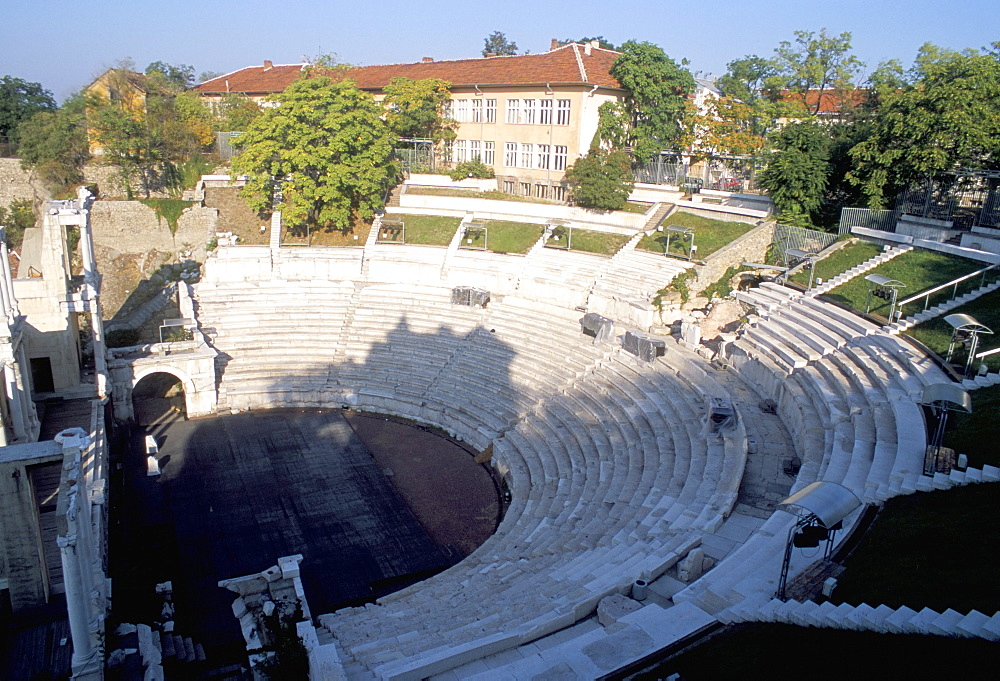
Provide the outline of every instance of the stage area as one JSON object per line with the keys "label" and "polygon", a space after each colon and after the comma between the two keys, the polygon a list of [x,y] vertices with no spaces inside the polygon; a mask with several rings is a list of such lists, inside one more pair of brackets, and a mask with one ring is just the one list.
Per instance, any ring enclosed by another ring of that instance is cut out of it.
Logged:
{"label": "stage area", "polygon": [[[281,409],[229,415],[194,421],[179,420],[134,429],[123,457],[121,486],[114,512],[118,531],[112,545],[112,565],[116,566],[114,607],[116,621],[152,622],[160,612],[153,585],[168,580],[173,581],[177,631],[205,647],[210,664],[231,660],[241,652],[243,640],[230,606],[235,595],[217,586],[219,580],[262,570],[276,563],[279,556],[301,553],[304,588],[314,615],[370,600],[430,576],[460,560],[491,534],[498,523],[498,494],[488,471],[468,452],[438,435],[378,417],[352,415],[359,437],[340,410],[295,410]],[[144,435],[153,434],[160,446],[161,476],[146,477]],[[364,443],[372,441],[372,455]]]}

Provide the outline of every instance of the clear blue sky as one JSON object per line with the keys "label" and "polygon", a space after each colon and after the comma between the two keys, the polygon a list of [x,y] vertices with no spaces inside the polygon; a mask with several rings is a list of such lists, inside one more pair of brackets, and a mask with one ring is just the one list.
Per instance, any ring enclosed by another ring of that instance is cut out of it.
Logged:
{"label": "clear blue sky", "polygon": [[551,0],[488,2],[430,0],[405,2],[369,0],[218,0],[130,1],[4,0],[0,14],[0,73],[39,82],[61,100],[119,61],[130,57],[140,70],[155,60],[194,65],[197,75],[205,71],[228,72],[269,59],[276,63],[298,63],[303,55],[336,54],[341,61],[362,65],[417,61],[426,56],[442,59],[479,57],[485,36],[498,29],[523,50],[546,51],[551,39],[600,35],[617,44],[633,38],[658,44],[674,59],[688,58],[691,70],[722,75],[727,62],[751,53],[769,57],[781,40],[794,40],[794,30],[852,32],[854,53],[872,68],[889,57],[911,64],[919,46],[928,41],[952,49],[978,48],[1000,39],[1000,4],[995,0],[912,0],[908,2],[881,0],[745,0],[738,2]]}

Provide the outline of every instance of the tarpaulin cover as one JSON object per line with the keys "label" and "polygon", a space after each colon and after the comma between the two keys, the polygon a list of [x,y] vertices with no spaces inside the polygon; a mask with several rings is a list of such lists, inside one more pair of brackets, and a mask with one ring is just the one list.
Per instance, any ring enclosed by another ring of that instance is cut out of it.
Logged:
{"label": "tarpaulin cover", "polygon": [[596,313],[587,313],[581,320],[582,329],[585,334],[595,337],[595,343],[602,343],[610,341],[614,336],[614,322]]}
{"label": "tarpaulin cover", "polygon": [[661,353],[657,350],[665,351],[666,345],[664,340],[657,339],[638,331],[627,331],[623,340],[623,348],[640,359],[647,362],[651,362]]}

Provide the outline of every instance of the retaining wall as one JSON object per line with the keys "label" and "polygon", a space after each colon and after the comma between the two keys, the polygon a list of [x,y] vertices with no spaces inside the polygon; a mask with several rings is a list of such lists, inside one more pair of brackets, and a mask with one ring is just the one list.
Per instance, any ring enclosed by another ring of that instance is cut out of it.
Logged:
{"label": "retaining wall", "polygon": [[745,262],[763,262],[769,247],[773,240],[776,222],[768,221],[753,229],[714,253],[705,260],[705,264],[696,267],[697,279],[688,286],[693,293],[698,293],[721,278],[730,267],[738,266]]}

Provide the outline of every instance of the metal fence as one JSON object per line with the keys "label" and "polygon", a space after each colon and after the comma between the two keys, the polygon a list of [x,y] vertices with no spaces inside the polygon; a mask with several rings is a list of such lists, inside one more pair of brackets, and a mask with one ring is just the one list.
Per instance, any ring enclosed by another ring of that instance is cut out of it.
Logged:
{"label": "metal fence", "polygon": [[7,158],[12,157],[16,157],[18,152],[18,145],[5,137],[0,136],[0,157]]}
{"label": "metal fence", "polygon": [[841,212],[838,235],[849,234],[853,227],[861,227],[894,233],[900,214],[899,210],[883,210],[875,211],[864,208],[844,207]]}
{"label": "metal fence", "polygon": [[679,186],[683,184],[689,168],[680,156],[673,154],[661,154],[645,164],[634,163],[632,167],[632,171],[635,182],[653,184],[663,184]]}
{"label": "metal fence", "polygon": [[774,244],[780,247],[782,254],[790,249],[795,249],[809,253],[817,253],[830,246],[838,240],[838,235],[831,233],[808,229],[787,225],[777,224],[775,229]]}
{"label": "metal fence", "polygon": [[975,170],[943,174],[902,191],[898,196],[895,207],[898,213],[949,221],[958,229],[968,229],[975,225],[994,227],[1000,226],[1000,171]]}
{"label": "metal fence", "polygon": [[243,134],[242,132],[216,132],[216,150],[219,156],[220,160],[226,161],[231,159],[235,154],[237,150],[233,147],[233,140]]}

